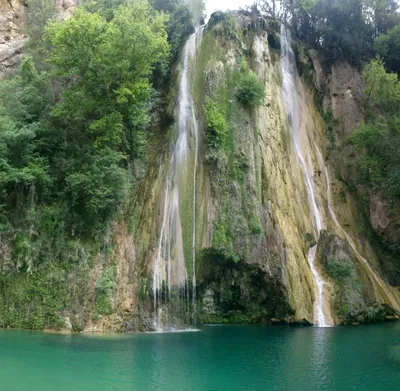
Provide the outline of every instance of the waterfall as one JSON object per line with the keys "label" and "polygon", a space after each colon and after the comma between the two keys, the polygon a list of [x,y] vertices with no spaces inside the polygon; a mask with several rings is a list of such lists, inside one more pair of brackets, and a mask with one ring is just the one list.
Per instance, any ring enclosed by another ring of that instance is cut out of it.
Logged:
{"label": "waterfall", "polygon": [[[299,96],[296,83],[297,75],[295,56],[290,44],[290,32],[281,24],[281,68],[283,80],[283,89],[282,87],[283,99],[287,110],[291,135],[296,155],[304,176],[307,194],[310,207],[313,217],[313,225],[316,238],[318,240],[320,232],[323,228],[322,216],[316,200],[316,195],[312,181],[312,176],[314,172],[313,165],[309,150],[305,147],[301,141],[301,111],[299,105]],[[325,283],[320,274],[316,266],[316,254],[317,244],[314,247],[310,248],[307,257],[311,272],[314,278],[316,292],[314,306],[314,324],[322,327],[326,327],[330,326],[326,315],[324,311],[324,287]]]}
{"label": "waterfall", "polygon": [[321,152],[315,143],[315,148],[317,152],[319,163],[323,172],[324,172],[326,181],[327,201],[329,214],[330,214],[334,223],[339,230],[344,236],[353,251],[359,260],[359,261],[363,263],[367,269],[370,275],[375,282],[385,294],[387,299],[390,303],[392,307],[398,311],[400,311],[400,304],[396,298],[387,286],[387,285],[375,272],[371,267],[368,262],[359,252],[356,247],[355,243],[351,237],[342,226],[339,221],[333,208],[332,204],[332,200],[331,183],[327,166],[326,166]]}
{"label": "waterfall", "polygon": [[[193,325],[195,321],[196,278],[195,266],[196,226],[196,198],[198,153],[199,143],[198,126],[194,110],[193,98],[190,91],[189,70],[190,61],[195,55],[202,33],[202,27],[189,37],[184,47],[181,63],[182,70],[179,88],[177,117],[178,131],[169,164],[169,173],[166,178],[164,188],[164,199],[160,206],[162,213],[162,223],[154,267],[153,282],[154,330],[175,329],[182,319],[189,316]],[[184,251],[183,230],[181,218],[187,219],[191,216],[181,215],[181,201],[188,187],[193,193],[190,197],[192,204],[192,256],[192,301],[190,310],[190,303],[189,280]],[[191,310],[191,316],[186,314]],[[193,187],[192,191],[189,182]],[[193,171],[189,169],[193,166]]]}

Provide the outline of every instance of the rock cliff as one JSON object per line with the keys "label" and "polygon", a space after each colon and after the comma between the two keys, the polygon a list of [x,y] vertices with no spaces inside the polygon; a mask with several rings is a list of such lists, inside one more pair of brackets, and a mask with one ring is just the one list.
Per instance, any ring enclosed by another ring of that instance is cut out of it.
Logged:
{"label": "rock cliff", "polygon": [[[192,86],[199,122],[204,131],[198,172],[197,205],[197,218],[198,316],[200,321],[223,322],[314,322],[315,283],[307,260],[307,252],[314,243],[312,220],[302,172],[293,149],[281,91],[282,77],[280,67],[279,34],[275,23],[237,14],[214,14],[205,30],[203,39],[192,68]],[[301,129],[302,141],[308,150],[314,167],[313,180],[328,235],[337,239],[331,246],[342,248],[346,256],[332,254],[323,235],[318,246],[318,267],[326,280],[324,306],[333,323],[371,321],[375,312],[378,318],[395,315],[395,311],[385,308],[399,309],[398,292],[387,284],[378,259],[368,241],[358,231],[359,217],[354,196],[347,194],[346,202],[339,201],[345,185],[327,173],[336,171],[335,161],[329,158],[330,145],[325,122],[317,108],[318,85],[301,78],[298,82],[302,119]],[[133,286],[135,291],[141,290],[143,300],[135,301],[134,310],[148,327],[152,313],[151,284],[153,259],[156,252],[162,217],[162,179],[169,153],[164,149],[163,159],[157,159],[162,168],[153,167],[143,186],[144,195],[136,200],[136,207],[142,210],[136,221],[132,240],[136,245]],[[328,78],[319,76],[318,60],[309,58],[306,65],[311,68],[312,80],[325,79],[323,109],[330,110],[340,123],[340,136],[343,140],[362,119],[362,84],[360,74],[345,63],[334,65]],[[209,99],[215,101],[223,108],[229,127],[231,143],[229,148],[210,162],[207,153],[204,106]],[[264,103],[259,108],[250,110],[235,99],[235,85],[232,75],[240,71],[244,60],[264,83],[266,92]],[[346,293],[341,292],[344,283],[329,269],[328,260],[341,263],[354,262],[354,276],[346,281]],[[183,234],[183,242],[187,241],[192,232],[188,225]],[[337,220],[333,221],[330,211],[330,201],[337,214]],[[174,142],[175,133],[173,126],[170,130],[170,143]],[[315,146],[325,152],[322,163]],[[125,265],[131,263],[123,257]]]}
{"label": "rock cliff", "polygon": [[[21,57],[25,40],[28,38],[25,27],[26,23],[26,10],[29,6],[22,0],[0,0],[0,76],[6,72],[15,69],[19,62]],[[55,0],[55,7],[59,18],[64,19],[72,15],[77,5],[77,0]]]}
{"label": "rock cliff", "polygon": [[[353,152],[345,146],[341,155],[335,154],[363,118],[363,85],[359,72],[345,63],[339,63],[326,70],[317,54],[295,43],[300,76],[296,76],[295,86],[300,115],[298,139],[305,156],[317,207],[321,215],[323,232],[316,236],[305,177],[296,154],[290,129],[292,118],[286,107],[282,93],[282,77],[279,27],[277,23],[245,12],[212,15],[187,69],[193,105],[186,105],[200,137],[195,139],[193,131],[188,138],[187,164],[180,172],[177,202],[180,213],[166,229],[179,234],[171,236],[168,252],[173,262],[183,259],[187,280],[183,291],[169,295],[165,282],[154,284],[156,262],[169,262],[159,256],[165,229],[167,197],[171,192],[168,183],[174,162],[171,158],[179,135],[179,82],[185,67],[180,64],[174,71],[164,112],[175,122],[155,120],[152,131],[155,135],[148,156],[149,165],[143,179],[104,241],[104,250],[77,268],[76,277],[53,273],[47,284],[59,283],[68,298],[60,314],[63,328],[83,331],[142,331],[154,329],[155,318],[166,319],[169,311],[175,325],[197,322],[282,323],[316,323],[315,304],[318,292],[307,254],[316,245],[316,267],[324,281],[322,305],[330,324],[365,322],[396,318],[400,309],[400,294],[376,250],[360,228],[360,218],[357,195],[348,190],[345,179],[353,173],[345,161]],[[24,5],[2,1],[0,7],[0,73],[16,66],[26,37],[22,33]],[[376,194],[370,201],[371,224],[375,232],[393,241],[397,240],[391,233],[397,223],[389,216],[385,202]],[[266,90],[262,105],[251,107],[238,99],[238,82],[243,72],[255,74]],[[223,127],[224,146],[218,149],[210,148],[210,106]],[[4,322],[31,311],[31,307],[18,292],[11,299],[24,305],[12,306],[12,317],[0,319]],[[67,17],[74,8],[75,2],[58,4],[62,17]],[[336,130],[334,139],[328,121],[335,121]],[[20,280],[21,292],[27,289],[25,280]],[[86,254],[84,250],[76,249],[82,259]]]}

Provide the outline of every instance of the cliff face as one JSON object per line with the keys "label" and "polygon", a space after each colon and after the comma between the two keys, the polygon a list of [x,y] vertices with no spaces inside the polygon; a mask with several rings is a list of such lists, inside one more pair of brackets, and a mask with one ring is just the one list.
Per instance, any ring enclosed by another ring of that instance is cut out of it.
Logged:
{"label": "cliff face", "polygon": [[24,7],[23,2],[19,1],[15,1],[1,0],[0,5],[0,74],[5,72],[8,69],[12,69],[18,64],[23,46],[25,37],[22,31]]}
{"label": "cliff face", "polygon": [[[400,205],[398,201],[394,199],[389,200],[384,191],[379,189],[370,189],[360,185],[351,190],[351,184],[357,183],[357,167],[355,163],[355,150],[347,141],[357,127],[365,119],[364,106],[364,84],[360,72],[345,62],[336,63],[328,69],[324,69],[318,56],[314,52],[312,56],[314,83],[315,87],[320,97],[322,109],[327,116],[330,123],[334,122],[334,136],[331,131],[328,135],[330,141],[329,150],[327,154],[341,184],[337,191],[341,194],[341,201],[337,207],[340,209],[343,202],[352,202],[352,219],[364,232],[364,236],[368,236],[370,243],[374,243],[374,248],[379,251],[379,257],[375,262],[371,256],[371,262],[381,268],[389,282],[397,287],[400,283],[400,274],[391,249],[399,246],[400,240],[398,229],[400,220],[399,215]],[[340,213],[350,213],[344,211]]]}
{"label": "cliff face", "polygon": [[[198,120],[203,132],[197,176],[196,233],[197,286],[197,313],[199,321],[214,322],[315,322],[316,285],[307,259],[308,250],[315,242],[310,208],[303,174],[294,150],[288,125],[290,121],[282,97],[282,76],[280,66],[279,34],[273,24],[261,19],[255,20],[246,16],[215,14],[205,30],[203,40],[191,67],[191,81]],[[392,316],[399,307],[398,292],[387,284],[378,259],[368,241],[360,234],[356,200],[334,176],[336,161],[329,157],[330,145],[325,123],[316,106],[318,83],[312,84],[298,78],[297,85],[301,114],[301,142],[315,171],[311,173],[318,204],[327,234],[336,239],[327,244],[325,235],[321,236],[317,254],[317,267],[324,279],[323,307],[331,323],[370,321]],[[133,239],[136,253],[132,274],[133,291],[141,291],[142,299],[131,303],[142,327],[151,327],[152,303],[151,281],[162,221],[163,178],[168,170],[169,152],[165,150],[151,170],[135,207],[142,210],[136,217]],[[345,138],[362,118],[362,84],[360,75],[346,64],[337,64],[331,69],[323,105],[326,111],[331,110],[340,123],[340,137]],[[204,108],[210,100],[219,104],[229,126],[230,145],[227,149],[210,159],[206,138],[206,122]],[[236,88],[233,75],[240,70],[243,59],[265,85],[266,94],[263,105],[256,109],[250,109],[239,103],[235,97]],[[184,226],[183,243],[190,243],[192,214],[181,215]],[[318,76],[318,63],[305,56],[302,60],[316,82],[322,76]],[[187,210],[193,187],[183,192],[182,210]],[[184,245],[186,264],[190,271],[191,257]],[[176,133],[172,127],[170,142],[173,146]],[[171,94],[172,103],[176,96]],[[323,152],[321,157],[317,147]]]}
{"label": "cliff face", "polygon": [[[27,7],[25,2],[21,0],[0,0],[0,76],[6,72],[14,70],[17,66],[20,60],[22,54],[24,43],[27,38],[25,27],[26,21],[26,15]],[[59,18],[64,19],[72,15],[77,6],[77,0],[55,0],[55,6]]]}
{"label": "cliff face", "polygon": [[[282,74],[279,26],[257,16],[218,13],[213,15],[187,67],[189,88],[193,105],[182,105],[182,92],[176,81],[169,92],[168,114],[176,120],[168,129],[157,122],[146,175],[131,199],[123,218],[116,222],[104,246],[108,249],[88,262],[81,263],[74,278],[53,272],[52,278],[61,284],[70,283],[66,302],[57,307],[57,315],[62,316],[60,328],[91,331],[140,331],[154,329],[156,318],[179,327],[189,324],[195,319],[200,322],[286,322],[315,323],[317,319],[315,305],[317,299],[330,324],[372,321],[395,317],[400,308],[399,291],[389,285],[380,259],[359,228],[360,220],[356,198],[334,174],[350,175],[345,159],[332,153],[335,143],[342,144],[362,118],[363,87],[359,73],[345,63],[337,64],[325,72],[317,54],[299,50],[298,59],[303,75],[295,78],[295,95],[300,115],[297,140],[306,160],[305,171],[301,168],[290,129],[293,120],[282,93]],[[187,124],[198,131],[198,141],[193,131],[188,134],[186,164],[179,172],[175,209],[179,209],[179,216],[168,221],[171,173],[174,169],[174,151],[179,139],[179,121],[182,106],[189,114]],[[254,72],[265,88],[264,102],[256,108],[239,101],[237,93],[239,76],[248,68]],[[166,282],[155,284],[155,267],[159,262],[166,271],[184,267],[187,285],[169,293]],[[225,125],[225,145],[219,149],[210,149],[209,106]],[[372,224],[378,232],[384,233],[391,223],[386,220],[384,202],[374,202],[371,210]],[[319,238],[315,233],[314,218],[304,172],[310,179],[323,230]],[[318,287],[307,256],[316,244],[315,266],[324,283],[322,297],[318,298]],[[338,139],[332,140],[323,111],[338,121]],[[19,308],[13,307],[14,314],[32,311],[29,304],[24,301]],[[168,259],[161,249],[166,229],[170,234],[166,246]],[[174,72],[177,81],[181,79],[185,66],[181,64]],[[21,290],[26,289],[25,282],[21,282]]]}

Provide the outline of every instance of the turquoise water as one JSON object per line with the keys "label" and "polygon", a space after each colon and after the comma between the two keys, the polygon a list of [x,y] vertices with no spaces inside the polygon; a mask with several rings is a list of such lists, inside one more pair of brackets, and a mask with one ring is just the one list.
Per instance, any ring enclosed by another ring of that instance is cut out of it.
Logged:
{"label": "turquoise water", "polygon": [[400,388],[400,322],[388,324],[329,329],[250,326],[203,327],[201,332],[161,334],[91,336],[75,335],[55,335],[30,332],[0,331],[0,390],[9,391],[67,391],[178,390],[341,390],[395,390]]}

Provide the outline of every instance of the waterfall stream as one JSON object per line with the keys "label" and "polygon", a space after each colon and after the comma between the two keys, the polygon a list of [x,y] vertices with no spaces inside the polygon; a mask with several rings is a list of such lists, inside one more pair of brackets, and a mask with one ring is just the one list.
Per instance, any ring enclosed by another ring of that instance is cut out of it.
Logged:
{"label": "waterfall stream", "polygon": [[[301,112],[299,104],[299,96],[296,82],[297,72],[294,52],[291,47],[290,38],[290,32],[281,24],[281,68],[283,80],[283,99],[288,113],[290,130],[295,152],[303,173],[310,207],[313,217],[314,233],[318,241],[320,232],[324,227],[321,213],[316,200],[316,193],[312,181],[312,176],[314,172],[309,149],[306,148],[301,141]],[[315,264],[316,260],[316,254],[317,244],[314,247],[310,248],[307,257],[311,272],[314,278],[316,290],[314,306],[314,324],[322,327],[326,327],[330,326],[324,307],[324,287],[325,283],[318,270]]]}
{"label": "waterfall stream", "polygon": [[[355,243],[351,237],[342,226],[339,221],[333,208],[332,203],[331,181],[330,180],[328,169],[325,164],[324,159],[321,152],[315,143],[315,148],[317,152],[319,163],[323,172],[324,172],[326,181],[326,186],[328,209],[334,223],[339,230],[343,235],[360,262],[362,262],[368,270],[369,275],[380,288],[381,292],[385,294],[386,298],[390,303],[392,307],[398,311],[400,311],[400,304],[396,298],[390,290],[387,285],[376,273],[371,267],[368,262],[359,252],[356,247]],[[376,292],[378,296],[382,296],[382,293]]]}
{"label": "waterfall stream", "polygon": [[[198,126],[194,110],[193,98],[190,91],[189,70],[190,61],[195,55],[203,31],[200,27],[196,32],[189,37],[184,48],[181,63],[182,68],[179,88],[177,118],[178,128],[178,135],[172,151],[169,167],[169,173],[166,178],[164,189],[164,199],[161,205],[162,215],[162,221],[158,247],[154,266],[153,281],[154,329],[158,331],[174,329],[182,326],[182,318],[189,318],[193,326],[195,319],[196,277],[195,267],[196,225],[196,198],[198,153],[199,143]],[[192,204],[192,246],[191,250],[192,272],[192,302],[190,307],[189,280],[184,250],[183,229],[181,219],[181,201],[188,191],[193,192],[190,197]]]}

